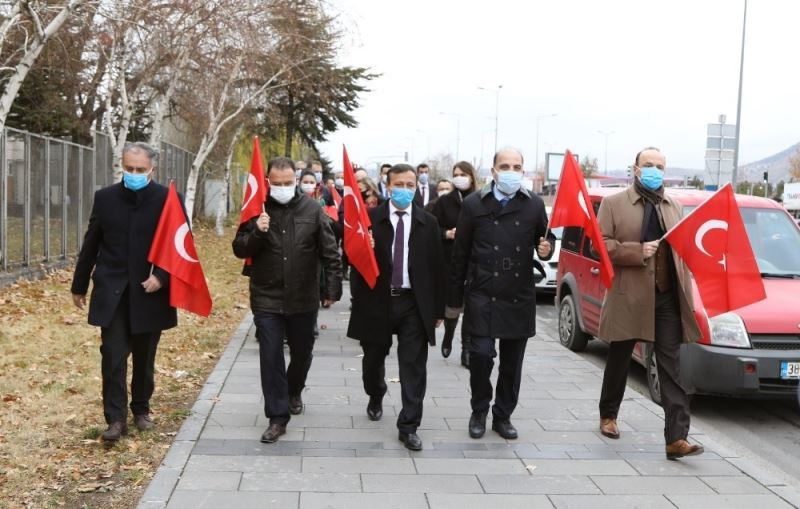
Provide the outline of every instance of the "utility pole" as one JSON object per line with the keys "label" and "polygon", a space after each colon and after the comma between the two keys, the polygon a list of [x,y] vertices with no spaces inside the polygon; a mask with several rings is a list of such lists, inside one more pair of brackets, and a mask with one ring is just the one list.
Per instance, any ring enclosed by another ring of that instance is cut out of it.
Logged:
{"label": "utility pole", "polygon": [[742,41],[740,61],[739,86],[738,88],[737,111],[735,142],[732,176],[732,184],[735,190],[737,182],[740,140],[741,116],[742,92],[743,72],[745,44],[746,24],[747,0],[744,0],[744,9],[742,35]]}

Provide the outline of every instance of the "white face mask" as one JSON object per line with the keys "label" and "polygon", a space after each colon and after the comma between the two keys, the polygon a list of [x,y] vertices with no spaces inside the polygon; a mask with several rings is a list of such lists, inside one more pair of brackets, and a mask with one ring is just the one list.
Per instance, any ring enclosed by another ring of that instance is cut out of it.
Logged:
{"label": "white face mask", "polygon": [[284,204],[288,203],[295,196],[296,185],[289,186],[270,186],[270,196],[274,199],[279,203]]}
{"label": "white face mask", "polygon": [[344,186],[344,179],[342,178],[338,178],[336,179],[335,180],[335,186],[341,188]]}
{"label": "white face mask", "polygon": [[470,188],[471,181],[469,176],[462,175],[453,177],[452,181],[455,187],[460,190],[466,190]]}
{"label": "white face mask", "polygon": [[306,194],[312,194],[317,186],[315,184],[307,183],[303,183],[299,186],[301,187],[301,191]]}

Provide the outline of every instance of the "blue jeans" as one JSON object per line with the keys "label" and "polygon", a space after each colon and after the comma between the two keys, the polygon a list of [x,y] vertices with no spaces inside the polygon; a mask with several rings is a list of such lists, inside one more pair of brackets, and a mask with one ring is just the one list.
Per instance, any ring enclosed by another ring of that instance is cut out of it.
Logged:
{"label": "blue jeans", "polygon": [[[290,421],[289,396],[299,396],[305,386],[306,378],[312,362],[314,341],[313,329],[317,313],[316,310],[311,312],[288,315],[266,312],[255,312],[254,319],[259,346],[260,372],[265,414],[271,424],[286,424]],[[288,340],[290,361],[287,369],[285,364],[283,342],[284,335]]]}

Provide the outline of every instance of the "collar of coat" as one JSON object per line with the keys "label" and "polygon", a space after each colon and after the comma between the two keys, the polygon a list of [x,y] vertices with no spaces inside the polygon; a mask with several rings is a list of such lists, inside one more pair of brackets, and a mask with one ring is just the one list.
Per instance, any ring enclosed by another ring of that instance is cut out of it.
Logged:
{"label": "collar of coat", "polygon": [[[387,200],[375,209],[375,217],[377,221],[390,221],[389,215],[390,213],[389,200]],[[412,202],[411,206],[412,208],[411,218],[416,221],[422,224],[426,223],[425,213],[423,208]]]}
{"label": "collar of coat", "polygon": [[[631,204],[635,204],[638,200],[639,201],[643,199],[639,193],[635,189],[633,185],[631,185],[625,191]],[[663,202],[669,204],[673,204],[674,200],[665,192],[662,199]]]}
{"label": "collar of coat", "polygon": [[[494,183],[490,182],[480,190],[480,197],[482,201],[487,195],[493,194],[493,187]],[[528,190],[524,187],[520,187],[520,188],[514,196],[508,197],[510,198],[521,195],[529,199],[531,196]]]}

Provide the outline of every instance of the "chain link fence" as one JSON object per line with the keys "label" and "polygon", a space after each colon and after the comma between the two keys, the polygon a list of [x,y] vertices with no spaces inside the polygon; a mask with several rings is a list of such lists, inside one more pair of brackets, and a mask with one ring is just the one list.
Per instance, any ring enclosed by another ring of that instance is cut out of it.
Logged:
{"label": "chain link fence", "polygon": [[[80,249],[91,211],[94,192],[114,183],[112,143],[105,134],[95,133],[93,146],[85,146],[7,127],[0,136],[0,284],[44,271],[47,267],[62,265],[68,258],[76,255]],[[161,143],[159,168],[155,178],[163,184],[174,178],[179,192],[185,192],[186,182],[194,157],[193,153],[169,143]]]}

